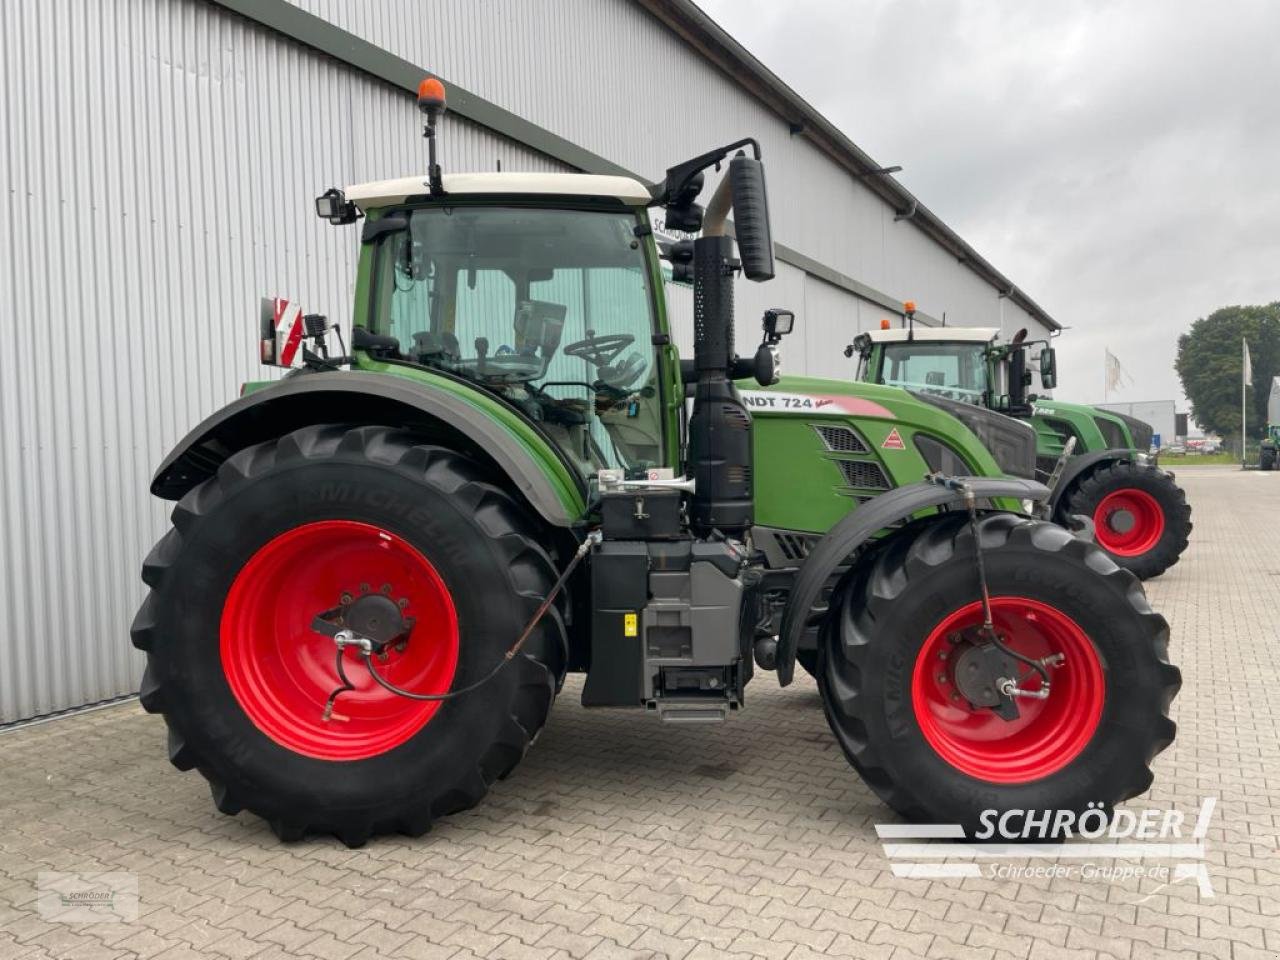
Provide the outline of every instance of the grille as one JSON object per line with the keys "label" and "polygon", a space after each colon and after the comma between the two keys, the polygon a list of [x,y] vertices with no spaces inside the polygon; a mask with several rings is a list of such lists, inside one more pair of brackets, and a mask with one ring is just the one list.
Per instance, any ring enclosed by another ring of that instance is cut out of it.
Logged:
{"label": "grille", "polygon": [[1104,417],[1094,417],[1094,422],[1102,434],[1105,442],[1109,448],[1127,448],[1128,444],[1122,427],[1114,421]]}
{"label": "grille", "polygon": [[807,557],[812,543],[819,538],[801,534],[779,533],[775,536],[780,550],[786,559],[794,561],[802,560]]}
{"label": "grille", "polygon": [[1147,452],[1151,446],[1154,434],[1153,427],[1146,422],[1134,417],[1120,413],[1115,413],[1128,427],[1133,439],[1134,449],[1140,452]]}
{"label": "grille", "polygon": [[869,449],[863,440],[850,427],[834,425],[815,425],[815,429],[829,451],[848,453],[868,453]]}
{"label": "grille", "polygon": [[889,489],[890,485],[881,467],[874,462],[841,460],[835,462],[842,474],[846,485],[851,487],[867,489]]}

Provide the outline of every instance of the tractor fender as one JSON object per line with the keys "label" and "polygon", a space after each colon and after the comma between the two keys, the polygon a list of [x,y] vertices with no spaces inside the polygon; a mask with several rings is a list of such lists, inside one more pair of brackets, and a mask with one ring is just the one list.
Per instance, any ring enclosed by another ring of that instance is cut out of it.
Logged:
{"label": "tractor fender", "polygon": [[[801,636],[809,624],[811,614],[829,577],[860,547],[881,531],[925,508],[961,505],[964,501],[964,493],[934,483],[920,482],[899,487],[872,500],[846,515],[813,547],[795,577],[784,613],[777,646],[777,672],[779,685],[786,687],[793,679],[796,654]],[[979,500],[1004,497],[1042,502],[1048,495],[1048,488],[1038,482],[1010,477],[963,477],[958,479],[971,489]]]}
{"label": "tractor fender", "polygon": [[1074,456],[1069,459],[1061,475],[1048,500],[1049,510],[1048,516],[1056,516],[1059,503],[1063,496],[1077,480],[1101,464],[1117,462],[1131,462],[1136,459],[1133,451],[1123,448],[1113,448]]}
{"label": "tractor fender", "polygon": [[356,376],[342,372],[318,372],[288,378],[236,400],[203,421],[182,439],[158,468],[149,488],[154,496],[175,501],[216,472],[220,464],[237,451],[314,423],[419,424],[459,444],[462,450],[496,467],[542,518],[554,526],[568,526],[581,519],[566,506],[546,472],[528,449],[493,417],[461,397],[396,376],[370,372]]}

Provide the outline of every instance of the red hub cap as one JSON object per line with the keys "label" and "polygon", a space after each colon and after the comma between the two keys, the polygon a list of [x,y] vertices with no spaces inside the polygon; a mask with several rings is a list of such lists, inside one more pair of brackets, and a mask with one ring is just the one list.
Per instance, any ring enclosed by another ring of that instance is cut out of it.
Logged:
{"label": "red hub cap", "polygon": [[[1014,597],[991,598],[994,625],[1004,645],[1036,661],[1055,653],[1066,657],[1058,667],[1049,667],[1052,688],[1046,700],[1017,697],[1018,719],[1004,720],[988,707],[975,707],[959,693],[953,678],[957,654],[983,620],[981,602],[973,602],[949,615],[931,632],[918,654],[913,672],[912,698],[915,717],[928,744],[949,764],[972,777],[998,783],[1026,783],[1047,777],[1070,764],[1088,744],[1100,721],[1105,699],[1105,681],[1102,666],[1092,643],[1078,625],[1059,610],[1038,601]],[[1020,688],[1034,692],[1042,686],[1039,674],[1029,667],[1016,678]]]}
{"label": "red hub cap", "polygon": [[376,526],[356,521],[328,520],[304,524],[273,538],[250,558],[234,581],[225,601],[220,629],[221,664],[233,694],[253,723],[275,742],[299,754],[326,760],[357,760],[381,754],[407,741],[432,718],[442,703],[409,700],[385,690],[372,679],[355,648],[344,651],[346,673],[356,689],[339,696],[329,721],[322,719],[326,701],[339,682],[335,669],[337,649],[333,640],[310,629],[315,616],[369,592],[379,592],[394,600],[414,627],[403,644],[387,648],[385,660],[374,660],[379,672],[393,684],[418,693],[445,693],[452,682],[457,664],[459,640],[457,617],[450,593],[432,564],[408,543]]}
{"label": "red hub cap", "polygon": [[1124,488],[1106,495],[1098,505],[1093,516],[1096,540],[1106,551],[1118,556],[1137,556],[1148,552],[1159,542],[1165,527],[1164,513],[1158,502],[1151,494],[1137,488]]}

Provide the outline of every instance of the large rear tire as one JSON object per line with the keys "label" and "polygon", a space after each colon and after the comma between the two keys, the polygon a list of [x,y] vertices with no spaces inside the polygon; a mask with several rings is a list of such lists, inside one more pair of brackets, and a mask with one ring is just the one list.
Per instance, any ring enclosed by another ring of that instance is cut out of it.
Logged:
{"label": "large rear tire", "polygon": [[1270,471],[1275,469],[1277,456],[1277,450],[1275,446],[1263,446],[1260,451],[1260,469],[1264,471]]}
{"label": "large rear tire", "polygon": [[1063,519],[1079,513],[1093,519],[1097,544],[1120,566],[1144,580],[1157,576],[1176,563],[1187,546],[1192,527],[1191,510],[1184,493],[1169,474],[1159,469],[1129,462],[1118,462],[1102,466],[1085,475],[1067,492],[1058,508],[1058,516]]}
{"label": "large rear tire", "polygon": [[152,588],[132,626],[133,643],[148,654],[141,703],[168,724],[170,760],[181,770],[196,768],[209,780],[216,806],[226,814],[246,809],[264,818],[281,839],[296,839],[309,832],[332,833],[352,847],[381,832],[421,835],[435,818],[476,805],[493,781],[510,773],[543,726],[565,668],[565,629],[558,608],[550,608],[516,660],[485,685],[452,701],[426,702],[404,699],[376,685],[354,649],[344,653],[346,670],[356,689],[337,698],[331,720],[323,717],[326,698],[337,685],[335,641],[310,629],[314,615],[367,594],[388,598],[413,622],[407,641],[375,662],[390,681],[421,693],[438,693],[476,681],[498,663],[557,578],[555,565],[536,539],[534,525],[515,501],[465,457],[389,427],[312,426],[236,453],[209,479],[189,492],[173,511],[174,526],[145,560],[142,579]]}
{"label": "large rear tire", "polygon": [[1067,660],[1054,671],[1048,700],[1019,700],[1020,718],[1008,721],[958,695],[955,677],[967,630],[982,623],[973,539],[966,516],[926,520],[899,532],[859,564],[836,593],[824,630],[825,655],[820,683],[826,716],[845,754],[871,789],[892,808],[914,821],[961,824],[972,837],[984,809],[1071,810],[1079,814],[1096,803],[1108,808],[1145,791],[1153,780],[1149,764],[1175,738],[1168,708],[1180,685],[1180,672],[1167,661],[1168,624],[1149,607],[1139,583],[1096,548],[1052,524],[1003,513],[981,518],[979,528],[997,628],[1011,647],[1032,658],[1063,652]]}

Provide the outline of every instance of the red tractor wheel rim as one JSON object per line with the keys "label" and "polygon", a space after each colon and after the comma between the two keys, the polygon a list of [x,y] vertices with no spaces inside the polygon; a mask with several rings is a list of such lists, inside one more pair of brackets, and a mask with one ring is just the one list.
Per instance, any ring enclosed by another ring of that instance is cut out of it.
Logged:
{"label": "red tractor wheel rim", "polygon": [[[1003,643],[1022,655],[1036,660],[1059,652],[1066,658],[1060,666],[1050,668],[1051,688],[1048,700],[1017,698],[1020,717],[1008,722],[986,707],[975,707],[956,691],[952,670],[962,632],[982,625],[982,603],[973,602],[947,616],[929,635],[916,658],[912,684],[913,711],[926,741],[944,761],[969,776],[996,783],[1024,783],[1042,779],[1068,766],[1089,743],[1100,721],[1106,697],[1103,667],[1092,642],[1073,620],[1055,608],[1035,600],[1015,597],[992,598],[993,621]],[[1038,674],[1029,669],[1018,677],[1020,687],[1034,691],[1042,685]]]}
{"label": "red tractor wheel rim", "polygon": [[220,652],[224,673],[235,698],[256,727],[275,742],[299,754],[324,760],[347,761],[377,756],[409,740],[431,720],[442,704],[405,699],[376,684],[353,647],[344,652],[346,674],[356,689],[339,696],[329,721],[322,719],[326,701],[339,682],[335,668],[337,649],[333,639],[311,630],[313,617],[372,590],[391,596],[415,623],[402,649],[388,648],[385,660],[374,660],[380,674],[399,687],[421,693],[446,692],[455,675],[459,644],[457,617],[451,594],[431,562],[404,540],[374,525],[354,521],[328,520],[303,524],[273,538],[251,557],[236,577],[225,600],[220,628]]}
{"label": "red tractor wheel rim", "polygon": [[1164,513],[1156,499],[1145,491],[1134,488],[1125,488],[1106,495],[1094,511],[1095,537],[1100,546],[1112,554],[1120,556],[1136,556],[1148,552],[1158,543],[1164,531],[1165,522]]}

